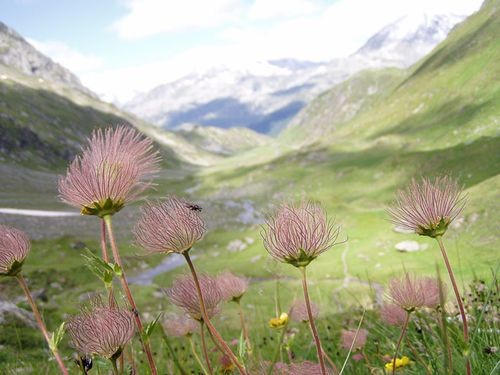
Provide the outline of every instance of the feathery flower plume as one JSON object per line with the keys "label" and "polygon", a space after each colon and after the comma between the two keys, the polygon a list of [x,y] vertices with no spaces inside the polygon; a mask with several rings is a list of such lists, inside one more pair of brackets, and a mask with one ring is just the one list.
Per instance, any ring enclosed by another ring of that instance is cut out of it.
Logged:
{"label": "feathery flower plume", "polygon": [[[356,334],[356,330],[341,330],[341,344],[344,349],[350,349],[352,344],[354,349],[359,349],[363,347],[366,343],[368,332],[366,329],[360,329]],[[354,341],[354,346],[353,344]]]}
{"label": "feathery flower plume", "polygon": [[404,309],[399,306],[391,303],[387,303],[382,306],[381,311],[381,317],[387,324],[392,325],[399,326],[403,326],[405,322],[407,317],[407,313]]}
{"label": "feathery flower plume", "polygon": [[303,202],[296,206],[283,204],[274,215],[267,218],[266,223],[267,225],[263,228],[262,235],[266,249],[272,257],[282,262],[291,264],[297,267],[305,267],[318,256],[325,251],[334,246],[339,235],[340,227],[334,225],[334,221],[327,218],[327,214],[319,204],[311,202]]}
{"label": "feathery flower plume", "polygon": [[433,309],[439,306],[441,303],[440,290],[443,295],[443,297],[447,295],[447,290],[446,285],[442,283],[436,278],[427,277],[422,279],[421,283],[424,290],[425,300],[425,306]]}
{"label": "feathery flower plume", "polygon": [[193,245],[202,237],[206,230],[204,222],[200,214],[198,206],[192,204],[174,196],[170,196],[164,201],[146,204],[142,211],[142,216],[135,228],[134,232],[137,244],[152,253],[183,253],[190,250]]}
{"label": "feathery flower plume", "polygon": [[[290,314],[290,318],[294,321],[299,322],[308,322],[309,318],[306,304],[304,300],[295,300],[292,305]],[[315,304],[311,302],[311,310],[313,318],[316,319],[319,314],[319,307]]]}
{"label": "feathery flower plume", "polygon": [[27,236],[22,231],[8,226],[0,225],[0,276],[16,276],[21,270],[24,261],[30,250],[30,242]]}
{"label": "feathery flower plume", "polygon": [[407,273],[402,278],[391,280],[389,286],[389,297],[392,303],[400,307],[408,312],[411,312],[416,309],[424,307],[435,308],[440,304],[439,292],[440,286],[438,279],[428,278],[416,278]]}
{"label": "feathery flower plume", "polygon": [[66,175],[59,178],[59,190],[61,199],[69,204],[80,208],[82,214],[102,217],[113,214],[122,209],[125,204],[133,200],[146,189],[152,185],[152,180],[159,169],[159,160],[158,153],[153,151],[152,141],[132,128],[124,126],[95,130],[88,141],[88,146],[83,149],[81,155],[76,157],[69,166]]}
{"label": "feathery flower plume", "polygon": [[447,176],[439,177],[432,181],[426,178],[422,178],[421,182],[412,181],[407,190],[398,192],[398,196],[393,206],[387,210],[392,218],[393,223],[403,228],[413,231],[418,234],[435,238],[443,235],[446,231],[449,225],[460,213],[463,209],[465,202],[461,189],[456,181]]}
{"label": "feathery flower plume", "polygon": [[[195,283],[191,277],[187,275],[185,275],[174,280],[172,287],[166,290],[166,293],[172,303],[181,308],[192,318],[199,321],[203,320],[199,299]],[[222,299],[222,295],[216,279],[207,275],[199,275],[199,281],[208,317],[211,318],[219,311],[218,306]]]}
{"label": "feathery flower plume", "polygon": [[405,272],[405,275],[401,278],[396,278],[391,280],[389,286],[389,297],[391,302],[402,308],[407,312],[411,312],[419,308],[425,307],[426,303],[426,295],[424,287],[423,279],[418,279]]}
{"label": "feathery flower plume", "polygon": [[73,316],[68,322],[66,326],[72,340],[73,345],[79,353],[86,355],[96,355],[109,359],[116,360],[121,354],[124,347],[133,337],[135,327],[133,313],[123,309],[100,306],[92,306],[90,309],[82,311],[79,315]]}
{"label": "feathery flower plume", "polygon": [[179,337],[190,336],[196,332],[197,332],[199,328],[199,324],[194,320],[188,316],[182,315],[171,315],[164,321],[163,326],[167,335],[174,337]]}
{"label": "feathery flower plume", "polygon": [[[319,364],[308,361],[305,361],[301,363],[293,363],[289,365],[288,375],[316,375],[321,374],[321,368]],[[327,374],[333,374],[333,371],[327,367]]]}
{"label": "feathery flower plume", "polygon": [[248,287],[248,279],[236,276],[229,271],[225,271],[218,276],[217,279],[222,295],[224,301],[230,301],[239,302],[239,301],[246,291]]}

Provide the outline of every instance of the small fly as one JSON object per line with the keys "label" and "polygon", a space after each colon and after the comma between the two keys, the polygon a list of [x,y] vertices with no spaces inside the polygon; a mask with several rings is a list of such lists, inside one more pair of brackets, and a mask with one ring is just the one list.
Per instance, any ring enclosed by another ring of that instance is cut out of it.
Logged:
{"label": "small fly", "polygon": [[186,207],[192,211],[200,212],[202,211],[202,207],[196,204],[187,204]]}

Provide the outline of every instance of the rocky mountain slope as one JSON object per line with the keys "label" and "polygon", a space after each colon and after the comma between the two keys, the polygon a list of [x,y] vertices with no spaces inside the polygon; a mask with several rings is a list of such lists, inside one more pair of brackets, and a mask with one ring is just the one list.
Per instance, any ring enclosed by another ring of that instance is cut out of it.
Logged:
{"label": "rocky mountain slope", "polygon": [[89,95],[95,96],[92,92],[82,85],[78,77],[62,66],[56,63],[49,58],[38,51],[19,34],[14,30],[0,21],[0,64],[11,67],[25,75],[30,76],[37,77],[43,80],[60,83]]}
{"label": "rocky mountain slope", "polygon": [[266,61],[249,65],[243,68],[237,69],[222,66],[213,68],[205,72],[195,73],[173,82],[158,87],[143,95],[137,97],[125,104],[125,108],[159,126],[166,128],[174,128],[183,124],[195,124],[222,127],[248,127],[258,132],[275,134],[280,131],[295,114],[321,92],[342,81],[362,69],[392,66],[407,67],[431,50],[439,41],[443,40],[449,31],[462,17],[448,15],[420,16],[405,17],[386,27],[376,34],[356,53],[344,59],[338,59],[325,63],[317,63],[289,60]]}

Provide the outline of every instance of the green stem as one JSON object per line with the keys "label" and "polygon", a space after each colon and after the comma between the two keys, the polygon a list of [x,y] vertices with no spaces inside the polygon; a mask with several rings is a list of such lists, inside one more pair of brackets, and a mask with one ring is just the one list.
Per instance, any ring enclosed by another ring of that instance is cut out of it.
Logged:
{"label": "green stem", "polygon": [[461,317],[463,325],[463,334],[464,340],[466,347],[466,351],[465,355],[466,359],[466,371],[467,375],[471,375],[472,373],[469,358],[469,342],[468,325],[464,307],[461,298],[454,275],[452,268],[450,264],[444,244],[440,235],[436,239],[439,245],[453,288],[457,303],[459,307]]}
{"label": "green stem", "polygon": [[358,324],[358,326],[353,339],[350,346],[349,351],[342,367],[339,375],[343,375],[342,374],[347,364],[348,360],[356,342],[357,337],[359,332],[361,328],[362,322],[363,322],[366,310],[364,310],[361,318]]}
{"label": "green stem", "polygon": [[37,323],[48,345],[54,356],[62,374],[68,375],[68,372],[61,357],[60,356],[57,350],[57,348],[53,348],[51,344],[51,339],[46,327],[42,320],[41,315],[38,309],[24,278],[20,271],[16,276],[16,277],[23,291],[32,310]]}
{"label": "green stem", "polygon": [[157,371],[148,340],[143,338],[143,326],[137,308],[137,306],[130,290],[121,258],[118,249],[114,235],[111,216],[107,214],[103,219],[105,223],[108,234],[114,259],[116,263],[121,268],[121,276],[120,278],[123,290],[132,309],[137,327],[139,331],[139,335],[144,352],[146,353],[149,365],[152,375],[157,375]]}
{"label": "green stem", "polygon": [[207,348],[205,334],[204,329],[204,325],[203,321],[200,321],[200,334],[202,345],[203,352],[208,369],[208,370],[210,374],[211,375],[213,374],[213,370],[210,361]]}
{"label": "green stem", "polygon": [[204,322],[209,330],[213,336],[218,342],[233,363],[238,369],[241,375],[247,375],[247,373],[243,366],[240,364],[237,358],[224,340],[215,328],[211,322],[208,316],[205,305],[199,281],[193,264],[187,251],[186,250],[183,254],[190,269],[197,291],[200,304],[200,308],[202,317]]}
{"label": "green stem", "polygon": [[182,375],[187,375],[186,371],[184,370],[179,361],[176,354],[172,348],[169,341],[167,336],[164,331],[162,329],[163,339],[167,348],[171,355],[175,365]]}
{"label": "green stem", "polygon": [[305,300],[308,314],[310,327],[311,329],[316,346],[317,354],[321,370],[321,375],[325,375],[327,374],[323,355],[323,351],[317,330],[314,321],[312,314],[311,306],[309,296],[307,284],[306,271],[306,267],[299,267],[302,275],[302,283],[304,295]]}
{"label": "green stem", "polygon": [[206,369],[203,364],[196,351],[195,344],[194,346],[194,342],[191,337],[192,336],[187,336],[190,346],[192,353],[195,359],[205,375],[210,374],[212,374],[212,370],[210,368],[210,372],[206,370]]}
{"label": "green stem", "polygon": [[271,375],[273,371],[275,364],[276,363],[281,352],[281,348],[284,338],[288,325],[288,323],[281,328],[282,330],[281,334],[279,337],[278,341],[277,346],[273,355],[272,363],[271,364],[268,370],[267,375]]}
{"label": "green stem", "polygon": [[119,375],[119,371],[118,370],[116,358],[111,358],[110,360],[112,364],[113,372],[114,375]]}
{"label": "green stem", "polygon": [[392,375],[396,374],[395,373],[396,367],[396,361],[400,347],[403,338],[404,338],[408,325],[410,318],[410,314],[411,313],[407,312],[406,318],[403,326],[401,332],[400,336],[398,340],[395,353],[392,364]]}
{"label": "green stem", "polygon": [[243,309],[241,305],[241,299],[238,299],[237,303],[238,305],[238,310],[240,318],[240,322],[243,333],[245,339],[247,351],[250,355],[252,351],[251,348],[251,344],[247,328],[245,322]]}
{"label": "green stem", "polygon": [[425,370],[427,375],[432,375],[432,374],[428,366],[427,365],[418,353],[417,351],[412,345],[407,336],[406,338],[406,344],[410,349],[413,355],[422,366],[423,366]]}

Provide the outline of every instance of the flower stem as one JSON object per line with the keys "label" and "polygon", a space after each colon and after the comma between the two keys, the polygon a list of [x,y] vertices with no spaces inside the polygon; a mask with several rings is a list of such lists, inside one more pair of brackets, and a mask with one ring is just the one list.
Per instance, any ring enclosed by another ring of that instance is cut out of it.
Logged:
{"label": "flower stem", "polygon": [[432,375],[432,374],[428,366],[427,365],[418,353],[411,343],[408,337],[406,337],[406,344],[410,349],[413,355],[417,360],[424,368],[425,370],[427,375]]}
{"label": "flower stem", "polygon": [[237,358],[224,340],[212,324],[208,316],[202,294],[201,289],[197,275],[193,264],[187,251],[186,250],[183,254],[190,269],[197,291],[200,303],[201,314],[204,322],[211,333],[218,342],[225,352],[242,375],[247,375],[247,373],[243,367],[239,362]]}
{"label": "flower stem", "polygon": [[[210,361],[208,354],[204,329],[204,325],[203,321],[200,321],[200,334],[202,345],[203,352],[208,369],[208,370],[210,374],[211,375],[213,374],[213,370]],[[201,361],[199,361],[200,365],[206,374],[206,371],[202,365],[201,366]]]}
{"label": "flower stem", "polygon": [[281,352],[281,348],[284,338],[288,326],[287,322],[281,329],[282,329],[282,331],[279,337],[278,341],[273,357],[272,362],[268,369],[267,375],[271,375],[273,372],[274,367],[276,363]]}
{"label": "flower stem", "polygon": [[120,278],[123,289],[134,314],[136,325],[139,331],[142,347],[147,356],[149,365],[152,375],[157,375],[157,371],[148,340],[143,337],[143,326],[137,308],[137,306],[130,290],[125,273],[112,228],[112,220],[110,215],[103,217],[109,237],[113,256],[115,261],[121,269],[121,276]]}
{"label": "flower stem", "polygon": [[251,348],[251,344],[247,328],[245,322],[243,309],[241,305],[241,301],[240,298],[237,302],[238,306],[238,310],[240,318],[240,322],[246,344],[247,352],[251,354],[252,350]]}
{"label": "flower stem", "polygon": [[[187,375],[187,373],[181,365],[175,352],[172,348],[169,341],[168,337],[163,329],[161,330],[164,342],[168,350],[168,351],[172,357],[174,364],[177,368],[179,371],[181,375]],[[133,372],[134,375],[137,372]]]}
{"label": "flower stem", "polygon": [[[196,351],[195,344],[194,346],[194,342],[191,337],[192,336],[189,336],[187,337],[190,344],[190,346],[192,353],[198,364],[202,370],[205,375],[210,374],[208,373],[212,374],[212,370],[211,367],[209,373],[204,366]],[[204,330],[203,326],[201,326],[201,330]]]}
{"label": "flower stem", "polygon": [[[109,257],[107,249],[106,238],[106,224],[104,220],[105,219],[101,219],[100,234],[101,232],[101,243],[102,259],[107,263],[109,263]],[[111,285],[106,285],[106,288],[108,292],[108,303],[110,307],[115,307],[116,305],[116,301],[113,290],[113,286]]]}
{"label": "flower stem", "polygon": [[68,375],[68,372],[61,357],[60,356],[56,348],[52,347],[51,343],[51,339],[48,332],[46,327],[42,320],[41,315],[38,309],[24,278],[21,273],[17,273],[16,277],[23,291],[32,310],[38,325],[58,364],[62,374]]}
{"label": "flower stem", "polygon": [[395,353],[392,364],[392,375],[396,374],[395,373],[396,367],[396,361],[401,343],[403,338],[404,338],[408,325],[410,318],[410,314],[411,313],[407,312],[406,318],[403,326],[401,332],[400,336],[398,340]]}
{"label": "flower stem", "polygon": [[463,325],[463,334],[464,340],[466,347],[466,373],[469,375],[472,373],[470,364],[468,351],[469,349],[469,342],[468,325],[466,315],[458,288],[455,279],[441,236],[436,237],[436,238],[440,248],[450,279],[459,308],[462,321]]}
{"label": "flower stem", "polygon": [[305,300],[309,319],[310,326],[313,336],[316,345],[317,353],[322,375],[326,375],[326,369],[323,355],[323,351],[319,337],[317,331],[312,314],[309,296],[307,284],[306,273],[306,267],[299,267],[302,275],[302,283],[304,295]]}
{"label": "flower stem", "polygon": [[113,372],[114,375],[119,375],[118,367],[117,366],[117,362],[116,358],[111,358],[110,360],[112,364]]}

